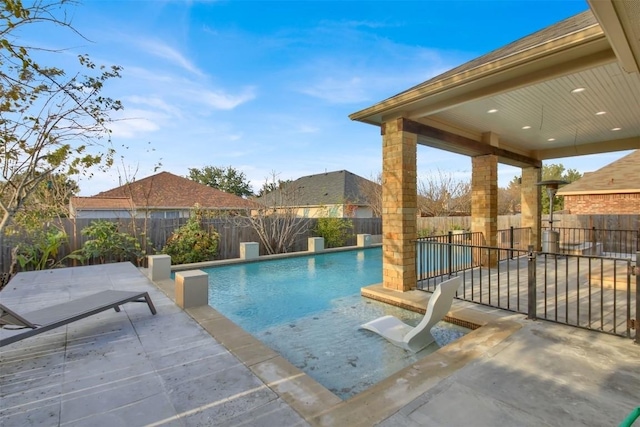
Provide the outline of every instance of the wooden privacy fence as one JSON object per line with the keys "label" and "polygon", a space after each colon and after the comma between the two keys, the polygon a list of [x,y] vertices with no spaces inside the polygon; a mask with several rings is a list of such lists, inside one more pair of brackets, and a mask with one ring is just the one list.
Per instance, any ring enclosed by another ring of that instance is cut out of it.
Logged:
{"label": "wooden privacy fence", "polygon": [[[207,220],[207,223],[215,227],[220,235],[219,251],[216,259],[239,258],[239,242],[260,241],[257,234],[244,219],[238,218],[218,218]],[[640,230],[640,215],[575,215],[554,213],[554,226],[589,229],[620,230]],[[132,222],[135,221],[135,229],[139,232],[145,230],[152,246],[147,250],[150,254],[164,246],[167,239],[174,230],[185,223],[187,219],[121,219],[113,221],[119,222],[123,231],[134,229]],[[430,218],[418,218],[417,231],[428,229],[439,234],[443,234],[452,229],[470,229],[470,217],[432,217]],[[66,219],[62,224],[70,240],[69,245],[61,248],[60,258],[81,247],[87,239],[80,231],[96,219]],[[382,235],[382,223],[380,218],[352,218],[354,226],[353,235],[345,244],[354,246],[356,242],[355,234],[363,234]],[[14,235],[5,237],[0,246],[0,273],[8,272],[11,260],[11,249],[26,237]],[[310,219],[306,232],[298,236],[293,246],[292,251],[307,250],[307,238],[312,236],[312,230],[318,219]],[[519,215],[498,216],[498,230],[506,230],[512,227],[517,228],[521,227]],[[546,214],[542,219],[542,226],[548,225]],[[261,254],[265,253],[261,244]]]}
{"label": "wooden privacy fence", "polygon": [[[240,242],[260,242],[259,235],[250,224],[248,218],[215,218],[204,220],[205,226],[212,226],[220,234],[218,253],[215,259],[227,259],[239,257]],[[145,234],[150,244],[147,250],[147,254],[154,254],[165,246],[167,240],[175,230],[186,223],[187,219],[123,219],[111,220],[117,223],[120,231],[130,233],[138,237],[141,243],[144,239]],[[82,234],[82,230],[97,219],[63,219],[60,225],[69,237],[69,244],[60,248],[57,259],[61,259],[76,250],[80,249],[89,238]],[[345,245],[356,245],[356,234],[368,234],[377,235],[382,233],[380,218],[353,218],[353,233],[348,239]],[[0,273],[8,273],[11,262],[11,249],[21,242],[26,240],[26,236],[18,235],[5,236],[0,247]],[[308,226],[301,234],[297,235],[290,251],[302,251],[307,250],[308,238],[314,236],[313,230],[318,219],[310,219],[300,218],[300,221],[308,221]],[[263,244],[260,244],[260,254],[265,256],[266,252]]]}

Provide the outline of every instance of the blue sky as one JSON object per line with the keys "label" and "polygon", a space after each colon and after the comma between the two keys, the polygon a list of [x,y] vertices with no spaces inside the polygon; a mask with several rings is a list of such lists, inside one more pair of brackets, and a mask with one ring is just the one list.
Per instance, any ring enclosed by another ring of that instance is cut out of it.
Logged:
{"label": "blue sky", "polygon": [[[24,35],[45,46],[66,49],[55,61],[71,61],[76,53],[88,53],[96,62],[124,66],[123,77],[106,85],[104,94],[120,99],[125,107],[113,127],[113,143],[120,157],[109,174],[96,173],[92,179],[80,179],[81,195],[92,195],[119,185],[119,179],[150,176],[159,162],[163,170],[186,176],[189,169],[207,166],[231,166],[244,172],[256,191],[273,171],[282,179],[294,179],[305,175],[344,169],[368,178],[381,169],[381,139],[378,127],[350,121],[347,116],[460,64],[589,8],[584,1],[357,1],[85,1],[67,10],[75,28],[89,40],[83,40],[62,29]],[[470,159],[442,151],[418,146],[418,172],[421,177],[439,168],[465,178],[470,176]],[[621,157],[624,153],[555,160],[583,172],[594,170]],[[501,165],[499,172],[500,186],[504,186],[520,170]]]}

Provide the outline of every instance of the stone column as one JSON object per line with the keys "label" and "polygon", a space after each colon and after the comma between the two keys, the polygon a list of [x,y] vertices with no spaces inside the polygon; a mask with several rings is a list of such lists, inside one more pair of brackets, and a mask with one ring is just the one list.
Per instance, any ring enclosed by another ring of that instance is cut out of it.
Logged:
{"label": "stone column", "polygon": [[521,191],[521,227],[530,227],[531,231],[529,245],[533,245],[535,250],[541,250],[541,187],[537,183],[541,181],[541,168],[532,167],[522,168]]}
{"label": "stone column", "polygon": [[[472,183],[471,232],[483,232],[484,242],[485,246],[497,247],[497,214],[498,208],[497,197],[498,191],[497,168],[497,156],[493,155],[485,155],[472,158]],[[489,256],[488,252],[483,255],[482,264],[490,267],[496,265],[497,261],[497,251]]]}
{"label": "stone column", "polygon": [[416,249],[417,179],[416,163],[417,145],[417,135],[401,130],[401,119],[386,121],[383,125],[382,216],[383,240],[383,284],[385,288],[404,292],[416,288]]}

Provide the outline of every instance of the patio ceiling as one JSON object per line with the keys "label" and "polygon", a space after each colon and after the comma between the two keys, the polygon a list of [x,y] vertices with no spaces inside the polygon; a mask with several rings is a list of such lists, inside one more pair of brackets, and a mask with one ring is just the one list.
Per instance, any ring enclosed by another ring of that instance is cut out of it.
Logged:
{"label": "patio ceiling", "polygon": [[[640,148],[640,0],[590,0],[592,9],[497,50],[350,116],[354,120],[379,125],[388,120],[402,117],[404,129],[419,134],[418,143],[470,156],[496,154],[501,162],[518,166],[539,165],[541,160],[580,155]],[[582,87],[581,92],[571,92]]]}

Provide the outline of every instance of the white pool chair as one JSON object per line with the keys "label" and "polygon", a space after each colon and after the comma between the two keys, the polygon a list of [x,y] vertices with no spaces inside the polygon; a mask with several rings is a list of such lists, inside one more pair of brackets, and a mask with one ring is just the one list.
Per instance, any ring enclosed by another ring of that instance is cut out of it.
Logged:
{"label": "white pool chair", "polygon": [[388,340],[395,345],[413,352],[418,352],[430,344],[435,341],[430,331],[432,327],[444,317],[450,309],[456,292],[462,283],[461,277],[456,277],[440,283],[429,299],[425,315],[418,325],[413,327],[404,323],[400,320],[393,316],[389,315],[381,317],[362,325],[361,328],[367,329],[380,335]]}

